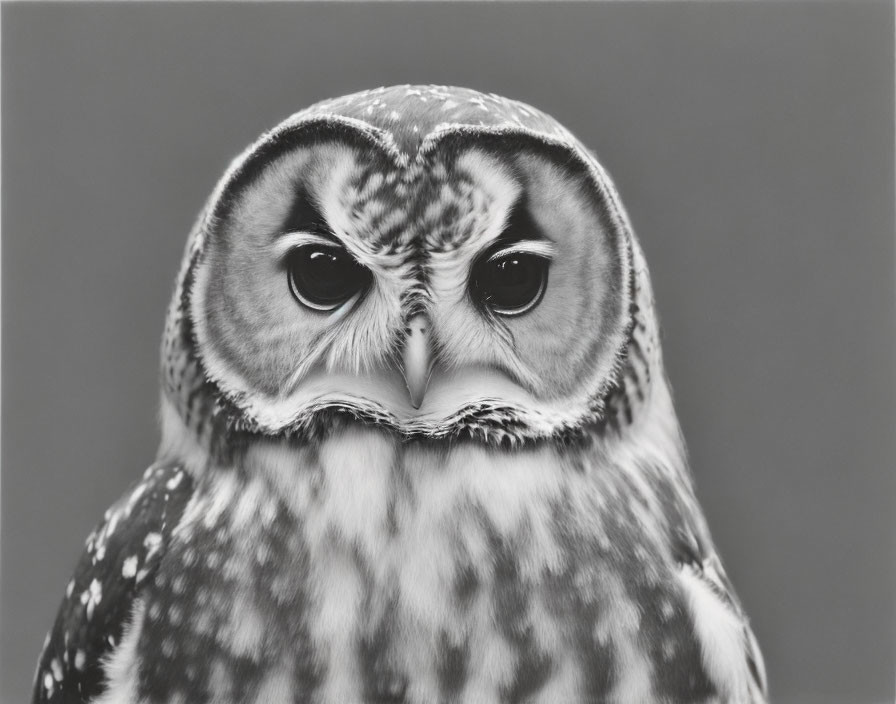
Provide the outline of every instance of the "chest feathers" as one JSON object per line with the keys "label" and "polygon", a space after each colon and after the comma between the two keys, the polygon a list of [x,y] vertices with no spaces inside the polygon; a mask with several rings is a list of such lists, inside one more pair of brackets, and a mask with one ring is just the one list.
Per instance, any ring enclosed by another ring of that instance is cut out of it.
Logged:
{"label": "chest feathers", "polygon": [[[622,702],[727,700],[746,684],[743,662],[737,661],[742,625],[712,583],[681,562],[682,545],[699,555],[703,529],[687,483],[645,452],[639,457],[609,456],[591,449],[544,446],[503,453],[474,443],[446,445],[401,443],[390,433],[355,425],[314,446],[293,447],[281,441],[260,441],[246,452],[243,467],[205,472],[156,577],[138,604],[133,623],[111,664],[112,686],[102,701],[321,702]],[[704,653],[707,627],[716,652],[713,658]]]}

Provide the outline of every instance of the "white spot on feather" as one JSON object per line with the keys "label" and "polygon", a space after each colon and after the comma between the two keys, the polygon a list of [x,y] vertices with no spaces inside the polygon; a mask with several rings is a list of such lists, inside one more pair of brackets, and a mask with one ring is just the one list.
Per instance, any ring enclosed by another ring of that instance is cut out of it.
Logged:
{"label": "white spot on feather", "polygon": [[82,604],[86,605],[86,614],[88,621],[92,618],[96,605],[102,601],[102,585],[97,579],[93,579],[88,588],[81,595],[80,600]]}
{"label": "white spot on feather", "polygon": [[166,487],[170,492],[177,488],[180,484],[183,478],[183,471],[178,471],[173,477],[166,482]]}
{"label": "white spot on feather", "polygon": [[[134,489],[129,498],[125,510],[125,514],[129,516],[135,506],[147,489],[147,484],[141,483]],[[120,514],[116,513],[113,517],[108,530],[109,535],[114,531]]]}
{"label": "white spot on feather", "polygon": [[146,559],[148,560],[160,547],[162,538],[161,534],[155,532],[151,532],[145,536],[143,544],[147,551]]}

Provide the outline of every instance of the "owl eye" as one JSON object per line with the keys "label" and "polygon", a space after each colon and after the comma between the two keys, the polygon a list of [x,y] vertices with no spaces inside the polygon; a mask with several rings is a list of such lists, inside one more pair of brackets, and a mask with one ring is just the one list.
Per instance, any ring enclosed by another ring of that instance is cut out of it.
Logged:
{"label": "owl eye", "polygon": [[470,283],[471,294],[474,300],[498,314],[505,316],[521,315],[535,307],[544,295],[548,277],[549,259],[542,254],[511,248],[487,254],[479,259],[473,266]]}
{"label": "owl eye", "polygon": [[319,244],[310,244],[294,248],[288,255],[287,266],[290,290],[295,298],[308,308],[318,311],[332,311],[367,288],[371,281],[371,271],[360,264],[346,251],[342,247]]}

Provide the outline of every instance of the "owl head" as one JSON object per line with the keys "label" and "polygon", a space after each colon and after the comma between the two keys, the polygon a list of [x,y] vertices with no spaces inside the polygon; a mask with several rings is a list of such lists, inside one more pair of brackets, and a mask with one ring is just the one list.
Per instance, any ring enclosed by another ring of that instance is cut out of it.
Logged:
{"label": "owl head", "polygon": [[168,319],[163,350],[163,396],[166,406],[186,425],[272,435],[300,435],[340,415],[384,426],[406,437],[472,436],[489,442],[539,440],[598,426],[631,411],[632,399],[644,400],[656,346],[650,287],[641,254],[611,181],[590,153],[557,121],[522,103],[465,89],[398,85],[322,102],[288,118],[244,151],[222,177],[191,234]]}

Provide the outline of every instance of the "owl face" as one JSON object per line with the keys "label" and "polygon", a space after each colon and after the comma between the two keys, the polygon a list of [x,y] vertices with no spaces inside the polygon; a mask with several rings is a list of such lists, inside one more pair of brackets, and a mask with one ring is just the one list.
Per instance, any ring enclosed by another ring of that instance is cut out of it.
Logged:
{"label": "owl face", "polygon": [[[385,89],[375,119],[356,95],[300,113],[250,148],[225,177],[200,225],[184,284],[196,356],[207,378],[250,427],[272,433],[288,430],[325,411],[341,410],[391,425],[404,432],[441,435],[490,417],[543,434],[592,416],[617,371],[630,333],[630,239],[612,197],[602,190],[598,172],[568,140],[493,116],[491,123],[438,122],[431,103],[406,94],[412,87]],[[454,103],[468,109],[477,92],[449,89]],[[561,130],[551,119],[529,109],[533,121]],[[517,106],[501,99],[506,110]]]}

